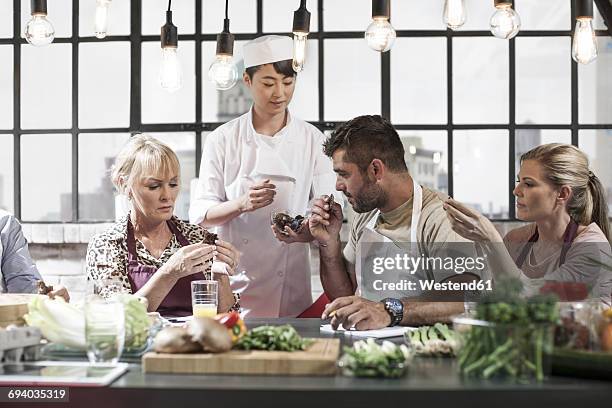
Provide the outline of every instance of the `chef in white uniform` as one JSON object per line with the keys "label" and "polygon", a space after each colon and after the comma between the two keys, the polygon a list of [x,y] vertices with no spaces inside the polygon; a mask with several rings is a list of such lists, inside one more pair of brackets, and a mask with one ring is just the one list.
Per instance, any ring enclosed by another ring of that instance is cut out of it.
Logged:
{"label": "chef in white uniform", "polygon": [[335,177],[330,159],[321,151],[324,136],[317,128],[290,114],[288,107],[293,95],[297,78],[292,68],[293,45],[290,37],[269,35],[260,37],[245,44],[243,52],[245,71],[243,78],[253,98],[253,105],[247,113],[223,125],[207,136],[204,144],[198,183],[189,211],[190,222],[208,227],[218,226],[217,232],[223,239],[233,243],[242,254],[236,275],[231,278],[233,291],[240,294],[242,310],[247,317],[295,317],[312,304],[310,259],[308,241],[312,240],[308,228],[304,228],[308,236],[293,237],[293,243],[282,242],[275,238],[270,226],[271,212],[282,210],[294,215],[306,213],[311,199],[335,191]]}

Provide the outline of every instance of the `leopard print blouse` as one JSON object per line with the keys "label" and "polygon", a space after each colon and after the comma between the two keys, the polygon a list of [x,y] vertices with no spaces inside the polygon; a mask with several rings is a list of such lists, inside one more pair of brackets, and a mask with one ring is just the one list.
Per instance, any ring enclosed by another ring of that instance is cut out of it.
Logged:
{"label": "leopard print blouse", "polygon": [[[105,231],[94,236],[89,243],[86,256],[86,268],[87,278],[97,284],[100,295],[107,297],[116,293],[132,293],[127,272],[128,257],[127,240],[127,227],[128,215],[122,218]],[[166,263],[169,259],[181,246],[174,233],[167,246],[158,259],[153,256],[137,238],[136,247],[137,257],[140,264],[159,268]],[[204,238],[205,231],[201,226],[183,222],[173,215],[172,220],[190,244],[201,242]],[[238,295],[234,293],[235,303],[231,310],[239,310]]]}

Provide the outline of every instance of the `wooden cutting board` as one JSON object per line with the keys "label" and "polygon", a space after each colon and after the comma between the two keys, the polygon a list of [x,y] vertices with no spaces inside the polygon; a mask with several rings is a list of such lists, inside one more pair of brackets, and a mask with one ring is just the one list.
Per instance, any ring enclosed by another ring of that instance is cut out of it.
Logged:
{"label": "wooden cutting board", "polygon": [[227,353],[213,354],[209,353],[185,354],[173,354],[150,352],[145,354],[142,359],[143,372],[152,373],[178,373],[201,374],[248,374],[271,375],[312,375],[319,376],[334,375],[336,371],[336,362],[339,354],[340,344],[339,339],[316,338],[311,346],[305,351],[286,352],[276,351],[245,351],[233,350]]}
{"label": "wooden cutting board", "polygon": [[7,327],[9,324],[24,325],[25,323],[22,317],[28,312],[28,304],[32,298],[40,295],[32,294],[0,294],[0,327]]}

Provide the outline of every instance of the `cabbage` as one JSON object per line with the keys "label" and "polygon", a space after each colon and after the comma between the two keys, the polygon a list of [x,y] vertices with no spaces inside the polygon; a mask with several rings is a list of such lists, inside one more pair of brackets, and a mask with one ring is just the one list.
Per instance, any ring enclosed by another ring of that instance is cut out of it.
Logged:
{"label": "cabbage", "polygon": [[82,350],[86,350],[85,331],[85,319],[83,311],[72,305],[65,302],[63,298],[59,297],[52,299],[45,296],[35,296],[28,305],[28,313],[23,317],[29,326],[39,328],[45,338],[52,342],[62,344],[77,349]]}
{"label": "cabbage", "polygon": [[151,325],[151,321],[149,318],[145,304],[139,301],[138,297],[127,294],[118,294],[117,299],[124,305],[125,317],[125,345],[126,349],[141,349],[147,345],[149,334],[149,329]]}

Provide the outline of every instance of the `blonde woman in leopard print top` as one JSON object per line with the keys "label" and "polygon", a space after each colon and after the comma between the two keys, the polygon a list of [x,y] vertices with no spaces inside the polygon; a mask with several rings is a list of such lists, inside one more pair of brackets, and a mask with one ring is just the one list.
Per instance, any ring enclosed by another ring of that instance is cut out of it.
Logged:
{"label": "blonde woman in leopard print top", "polygon": [[236,307],[236,300],[230,288],[228,275],[232,275],[239,259],[238,251],[229,243],[218,239],[199,226],[180,221],[173,214],[175,202],[180,188],[180,169],[177,156],[168,146],[147,135],[134,135],[119,154],[112,170],[112,180],[119,192],[128,196],[131,208],[129,214],[106,231],[95,236],[89,243],[86,259],[87,278],[99,284],[103,297],[117,291],[131,293],[147,298],[150,311],[157,311],[168,316],[183,316],[191,314],[191,301],[190,282],[212,276],[218,282],[219,292],[218,312],[224,312]]}

